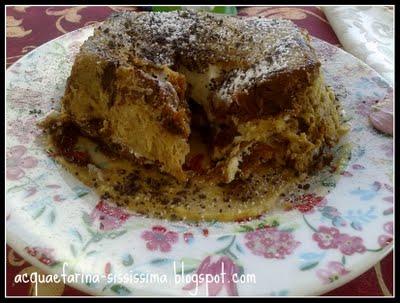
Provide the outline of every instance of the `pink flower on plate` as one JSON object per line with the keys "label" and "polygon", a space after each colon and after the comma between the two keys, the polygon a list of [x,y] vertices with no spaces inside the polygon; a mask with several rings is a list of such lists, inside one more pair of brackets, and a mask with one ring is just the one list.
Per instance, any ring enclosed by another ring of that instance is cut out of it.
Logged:
{"label": "pink flower on plate", "polygon": [[310,193],[312,194],[305,194],[297,197],[292,201],[293,205],[293,207],[299,210],[300,212],[305,213],[310,213],[314,212],[314,208],[316,207],[320,207],[326,205],[327,200],[324,197],[318,196],[314,193]]}
{"label": "pink flower on plate", "polygon": [[[211,260],[216,257],[207,256],[201,263],[197,269],[196,273],[197,277],[208,275],[212,275],[212,280],[209,284],[203,279],[204,282],[199,285],[206,283],[206,289],[207,295],[211,296],[215,296],[225,287],[229,296],[238,296],[238,293],[236,284],[233,280],[233,275],[239,273],[239,268],[229,257],[225,256],[220,257],[215,260]],[[192,290],[199,286],[194,282],[192,282],[183,287],[183,290]]]}
{"label": "pink flower on plate", "polygon": [[171,231],[167,231],[166,227],[160,226],[154,226],[151,231],[144,231],[141,236],[145,240],[147,241],[146,247],[151,251],[158,250],[158,249],[162,252],[170,252],[172,245],[178,241],[178,233]]}
{"label": "pink flower on plate", "polygon": [[16,145],[8,150],[6,163],[7,169],[7,174],[6,172],[7,179],[12,180],[16,180],[20,179],[26,175],[24,169],[32,168],[36,166],[39,161],[35,158],[30,156],[26,157],[23,157],[27,150],[24,146],[20,145]]}
{"label": "pink flower on plate", "polygon": [[25,246],[25,251],[29,254],[34,257],[42,263],[46,265],[51,266],[55,265],[59,262],[55,260],[55,259],[53,255],[53,249],[38,247],[31,247],[27,246],[26,248]]}
{"label": "pink flower on plate", "polygon": [[268,258],[284,259],[286,256],[291,254],[294,250],[294,249],[300,245],[300,242],[296,241],[291,233],[286,231],[281,231],[274,227],[266,227],[268,228],[259,229],[255,231],[250,232],[245,235],[245,239],[248,241],[244,244],[256,255],[259,255]]}
{"label": "pink flower on plate", "polygon": [[96,206],[90,214],[90,218],[94,221],[99,220],[99,226],[100,230],[106,231],[115,229],[120,227],[130,216],[128,213],[124,212],[121,208],[112,206],[108,204],[101,199]]}
{"label": "pink flower on plate", "polygon": [[330,228],[325,226],[320,226],[317,232],[313,234],[313,240],[317,242],[319,247],[322,249],[335,248],[337,248],[339,243],[338,239],[340,234],[338,229],[334,228],[335,227]]}
{"label": "pink flower on plate", "polygon": [[345,255],[352,255],[357,252],[358,253],[363,253],[366,251],[366,247],[364,246],[362,238],[354,236],[350,236],[346,234],[341,234],[338,238],[339,244],[339,250]]}
{"label": "pink flower on plate", "polygon": [[389,235],[380,235],[378,238],[378,242],[380,246],[380,247],[384,247],[388,245],[393,242],[393,237]]}
{"label": "pink flower on plate", "polygon": [[336,261],[332,261],[328,263],[327,268],[328,269],[318,269],[316,272],[317,276],[321,279],[324,284],[328,284],[333,282],[339,279],[340,277],[349,273],[349,271],[345,269],[344,265],[341,263]]}
{"label": "pink flower on plate", "polygon": [[378,238],[378,242],[380,246],[380,247],[384,247],[390,244],[393,240],[393,222],[391,221],[386,223],[385,223],[383,227],[384,231],[388,234],[380,235]]}

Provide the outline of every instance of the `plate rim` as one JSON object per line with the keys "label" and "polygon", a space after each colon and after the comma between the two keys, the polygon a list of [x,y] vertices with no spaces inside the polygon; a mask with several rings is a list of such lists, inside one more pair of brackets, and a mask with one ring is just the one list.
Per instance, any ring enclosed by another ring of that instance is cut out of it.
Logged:
{"label": "plate rim", "polygon": [[[320,296],[344,285],[355,279],[374,267],[379,262],[382,260],[393,251],[394,253],[394,242],[393,242],[377,253],[374,253],[375,258],[369,258],[368,266],[363,266],[361,270],[356,270],[362,267],[355,267],[349,274],[344,276],[338,281],[323,287],[319,287],[320,291],[317,291],[312,294],[300,296],[301,297],[309,297]],[[31,256],[23,249],[19,249],[18,243],[25,242],[16,236],[18,235],[7,228],[7,220],[5,220],[6,230],[6,244],[10,246],[13,250],[32,265],[49,274],[58,274],[62,271],[55,270],[43,264],[35,258]],[[94,24],[90,24],[79,28],[59,36],[42,44],[18,59],[5,69],[6,73],[5,72],[6,86],[8,81],[7,76],[18,63],[23,60],[34,52],[41,51],[42,48],[50,44],[62,39],[79,31],[84,31],[93,29],[103,22],[99,22]],[[393,89],[393,85],[374,69],[357,57],[343,49],[310,34],[312,43],[316,42],[329,45],[351,57],[364,67],[375,72],[375,74],[391,88]],[[71,283],[67,282],[65,284],[86,294],[94,296],[121,297],[117,295],[108,295],[102,294],[96,289],[88,287],[80,283]],[[159,295],[130,295],[126,296],[136,297],[161,296],[170,297],[170,294]],[[295,295],[281,296],[273,296],[276,297],[300,297]],[[190,297],[192,296],[176,295],[171,295],[174,297]],[[257,297],[270,296],[267,294],[261,295],[251,295]],[[135,292],[141,292],[143,289],[135,289]],[[394,141],[393,135],[391,140]],[[7,127],[6,129],[6,137],[7,135]],[[394,164],[392,169],[394,172]],[[13,233],[15,237],[11,237]],[[143,291],[147,292],[147,288]],[[5,106],[8,104],[5,101]],[[393,156],[393,163],[395,159]],[[7,202],[7,195],[6,197],[6,204]]]}

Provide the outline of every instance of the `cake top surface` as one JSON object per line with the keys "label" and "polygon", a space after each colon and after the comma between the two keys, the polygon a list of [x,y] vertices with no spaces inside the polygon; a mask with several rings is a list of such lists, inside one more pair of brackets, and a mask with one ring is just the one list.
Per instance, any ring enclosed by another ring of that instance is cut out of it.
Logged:
{"label": "cake top surface", "polygon": [[190,69],[200,70],[211,64],[227,64],[233,67],[242,67],[247,69],[258,62],[261,68],[254,68],[253,74],[263,73],[269,70],[287,69],[313,63],[316,59],[315,55],[308,43],[308,36],[289,20],[260,18],[256,17],[241,18],[203,12],[184,11],[159,13],[149,12],[124,12],[114,14],[97,29],[94,36],[85,43],[84,48],[103,53],[104,55],[123,61],[122,53],[126,52],[157,65],[170,65],[183,64]]}
{"label": "cake top surface", "polygon": [[183,67],[191,71],[202,72],[212,65],[217,66],[224,73],[221,82],[211,83],[210,88],[217,92],[218,98],[226,103],[232,103],[232,96],[237,92],[246,92],[246,89],[269,79],[275,75],[293,73],[295,82],[295,73],[299,71],[304,74],[320,65],[314,51],[310,45],[308,34],[289,20],[254,17],[247,17],[243,18],[203,12],[197,12],[188,10],[175,12],[124,12],[114,14],[99,26],[95,31],[94,35],[83,44],[81,51],[97,55],[122,65],[136,63],[158,66],[166,65],[175,70]]}

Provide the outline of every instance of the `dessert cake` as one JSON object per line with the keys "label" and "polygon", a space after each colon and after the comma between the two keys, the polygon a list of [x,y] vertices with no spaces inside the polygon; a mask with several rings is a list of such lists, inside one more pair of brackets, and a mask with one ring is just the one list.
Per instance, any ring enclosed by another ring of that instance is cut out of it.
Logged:
{"label": "dessert cake", "polygon": [[[290,169],[297,175],[308,172],[318,164],[326,151],[336,143],[345,130],[341,125],[335,96],[325,84],[318,59],[311,45],[308,34],[288,20],[278,20],[255,17],[241,18],[202,12],[180,11],[164,13],[142,12],[137,13],[125,12],[114,14],[99,26],[83,44],[76,58],[68,79],[60,113],[49,116],[42,125],[55,129],[55,125],[72,124],[84,134],[105,144],[115,153],[127,159],[156,165],[158,169],[181,183],[203,175],[203,180],[217,184],[229,184],[236,180],[246,180],[259,170],[272,167],[275,171]],[[199,163],[194,160],[200,144],[207,159]]]}

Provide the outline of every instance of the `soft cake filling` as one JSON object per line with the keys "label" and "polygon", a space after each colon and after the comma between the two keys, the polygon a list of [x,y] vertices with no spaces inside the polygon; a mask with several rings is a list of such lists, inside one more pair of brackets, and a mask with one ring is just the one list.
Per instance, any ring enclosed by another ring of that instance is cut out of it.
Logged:
{"label": "soft cake filling", "polygon": [[[276,167],[291,167],[299,173],[308,172],[316,161],[326,148],[332,147],[346,130],[340,123],[340,119],[334,94],[330,89],[325,86],[323,77],[321,74],[306,90],[294,97],[296,100],[292,109],[268,117],[242,121],[234,118],[228,126],[220,125],[208,117],[208,122],[203,116],[203,123],[207,123],[209,128],[214,135],[209,141],[209,156],[218,169],[212,170],[221,173],[223,182],[229,183],[237,177],[245,178],[260,165],[268,165]],[[184,70],[190,91],[190,96],[204,108],[204,104],[208,104],[206,100],[211,92],[209,86],[213,79],[218,77],[220,70],[215,67],[210,67],[205,74],[191,73]]]}

